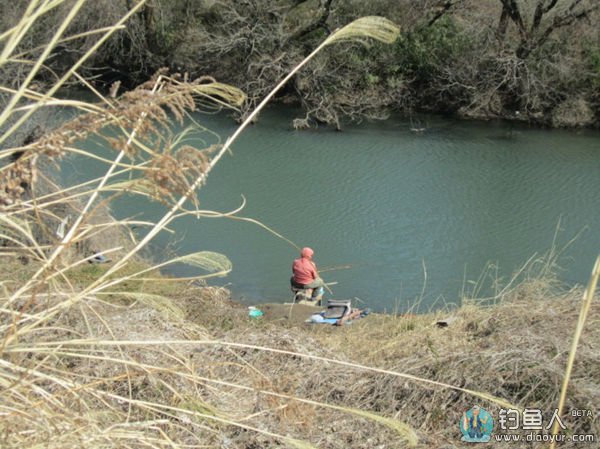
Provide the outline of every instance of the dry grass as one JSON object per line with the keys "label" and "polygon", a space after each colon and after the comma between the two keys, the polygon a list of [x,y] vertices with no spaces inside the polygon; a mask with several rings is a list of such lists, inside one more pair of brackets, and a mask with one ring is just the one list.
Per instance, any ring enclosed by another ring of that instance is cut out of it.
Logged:
{"label": "dry grass", "polygon": [[[182,310],[184,319],[176,318],[159,303],[135,302],[127,294],[110,302],[88,301],[66,311],[49,325],[8,348],[2,361],[4,373],[19,373],[18,367],[29,367],[6,392],[4,405],[12,402],[15,410],[2,416],[4,429],[31,429],[31,420],[42,424],[32,433],[13,433],[3,438],[3,447],[27,447],[42,443],[52,447],[70,447],[69,441],[76,441],[73,447],[97,447],[126,442],[129,447],[145,447],[132,441],[155,439],[156,447],[224,447],[232,448],[293,446],[302,440],[320,448],[404,447],[412,438],[417,447],[451,447],[459,440],[458,421],[461,413],[477,402],[497,416],[498,405],[466,393],[398,376],[403,374],[498,396],[520,408],[535,407],[547,411],[555,409],[581,300],[581,290],[552,292],[545,280],[529,280],[506,293],[498,304],[489,307],[467,304],[456,311],[457,320],[448,329],[434,326],[441,313],[412,316],[374,315],[343,328],[295,325],[248,319],[244,308],[229,301],[225,290],[187,287],[170,297],[172,305]],[[586,328],[573,370],[566,408],[593,409],[600,399],[598,360],[600,331],[593,325]],[[591,433],[600,431],[596,420],[565,418],[570,432]],[[600,317],[598,310],[590,309],[588,320],[594,324]],[[151,295],[151,286],[139,289]],[[54,429],[50,439],[46,425]],[[170,444],[159,435],[169,436]]]}

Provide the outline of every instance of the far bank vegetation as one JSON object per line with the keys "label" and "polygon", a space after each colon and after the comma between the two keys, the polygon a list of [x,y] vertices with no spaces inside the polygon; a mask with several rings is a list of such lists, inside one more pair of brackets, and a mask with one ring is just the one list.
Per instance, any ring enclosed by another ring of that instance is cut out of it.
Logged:
{"label": "far bank vegetation", "polygon": [[[592,0],[402,0],[348,1],[332,0],[149,0],[130,20],[127,28],[115,34],[86,64],[85,75],[95,77],[99,85],[107,87],[117,80],[134,85],[146,80],[160,67],[169,67],[172,72],[188,72],[190,76],[209,75],[242,89],[249,97],[240,115],[247,115],[266,93],[319,42],[339,27],[361,16],[378,15],[387,17],[400,26],[403,34],[394,45],[371,44],[369,48],[357,43],[341,51],[330,50],[295,76],[280,95],[280,100],[302,104],[302,112],[294,123],[299,128],[323,123],[340,127],[348,120],[387,117],[390,112],[399,111],[410,115],[421,112],[439,112],[478,118],[508,118],[549,126],[598,126],[600,119],[600,2]],[[136,3],[131,0],[100,0],[86,3],[70,28],[76,32],[113,23]],[[44,76],[50,80],[65,70],[90,44],[92,37],[63,43],[55,49]],[[22,44],[23,50],[35,48],[46,41],[73,2],[65,2],[43,21],[35,25],[35,32]],[[5,2],[0,18],[3,30],[20,17],[26,2]],[[6,69],[1,75],[6,79],[18,81],[20,74]]]}

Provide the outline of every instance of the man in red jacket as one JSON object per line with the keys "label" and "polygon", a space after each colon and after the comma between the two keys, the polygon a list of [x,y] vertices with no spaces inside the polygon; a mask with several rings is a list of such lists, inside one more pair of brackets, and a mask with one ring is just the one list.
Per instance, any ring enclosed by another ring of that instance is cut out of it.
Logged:
{"label": "man in red jacket", "polygon": [[296,288],[312,289],[311,298],[314,301],[320,301],[322,297],[324,282],[319,276],[316,265],[312,259],[314,252],[311,248],[306,247],[301,250],[301,257],[294,260],[292,268],[293,274],[292,283]]}

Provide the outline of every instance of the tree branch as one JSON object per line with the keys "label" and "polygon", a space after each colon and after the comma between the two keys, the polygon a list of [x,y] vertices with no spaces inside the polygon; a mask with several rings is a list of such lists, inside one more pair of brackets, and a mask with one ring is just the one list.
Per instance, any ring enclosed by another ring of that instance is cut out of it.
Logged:
{"label": "tree branch", "polygon": [[447,13],[453,6],[461,2],[463,0],[443,0],[435,7],[436,11],[434,15],[430,18],[427,24],[427,28],[431,26]]}
{"label": "tree branch", "polygon": [[551,11],[557,4],[558,0],[550,0],[548,4],[546,4],[547,0],[539,0],[535,11],[531,28],[531,33],[532,33],[539,28],[542,19],[544,15]]}
{"label": "tree branch", "polygon": [[506,13],[511,19],[515,24],[520,35],[522,40],[527,40],[528,34],[520,11],[519,6],[516,0],[501,0],[503,7],[503,14]]}
{"label": "tree branch", "polygon": [[[517,56],[524,59],[530,54],[532,50],[541,46],[546,42],[554,30],[564,27],[572,25],[573,23],[586,17],[595,10],[600,8],[600,3],[596,2],[589,7],[576,11],[577,6],[581,3],[582,0],[574,0],[564,14],[555,16],[550,25],[536,38],[534,42],[529,41],[525,42],[522,42],[517,51]],[[546,9],[546,11],[550,11],[557,0],[551,0],[551,2]]]}

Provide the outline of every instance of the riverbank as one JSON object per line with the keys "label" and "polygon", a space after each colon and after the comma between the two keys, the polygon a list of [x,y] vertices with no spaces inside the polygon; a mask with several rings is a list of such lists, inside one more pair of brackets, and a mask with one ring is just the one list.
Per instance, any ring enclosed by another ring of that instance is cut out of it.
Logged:
{"label": "riverbank", "polygon": [[[390,1],[345,3],[328,0],[284,0],[276,6],[265,0],[248,3],[228,0],[195,2],[154,0],[151,4],[140,5],[123,28],[95,53],[81,70],[97,87],[109,90],[114,81],[132,87],[146,80],[162,67],[194,77],[207,75],[241,88],[249,97],[241,112],[243,117],[296,65],[334,31],[360,17],[377,15],[387,17],[401,28],[401,36],[391,45],[362,45],[351,42],[343,50],[324,52],[291,80],[281,95],[281,101],[299,101],[304,111],[292,122],[298,129],[326,124],[340,129],[349,121],[386,117],[390,111],[451,113],[461,117],[504,118],[550,127],[600,127],[600,44],[596,27],[600,10],[594,2],[570,1],[570,5],[553,2],[530,7],[524,0],[470,2],[422,3]],[[40,82],[62,75],[93,44],[91,39],[67,39],[56,48],[45,63],[49,70],[38,77]],[[74,30],[87,30],[93,23],[100,27],[111,25],[132,7],[127,1],[117,6],[102,1],[84,5],[72,24]],[[50,17],[34,31],[21,51],[34,54],[50,37],[66,15],[67,8]],[[20,20],[26,4],[16,4],[6,9],[0,21],[0,28],[8,29]],[[24,75],[15,65],[2,76],[8,84],[19,85]],[[422,127],[416,117],[415,128]]]}
{"label": "riverbank", "polygon": [[[551,279],[530,279],[505,292],[497,305],[484,306],[473,299],[454,311],[402,316],[374,314],[343,327],[314,325],[283,319],[282,314],[249,319],[246,308],[232,301],[226,289],[173,284],[165,277],[162,283],[129,280],[108,296],[85,298],[57,315],[50,325],[22,338],[17,347],[10,347],[10,359],[37,360],[38,369],[53,367],[50,386],[60,379],[53,394],[60,406],[39,397],[26,381],[15,386],[25,403],[37,404],[26,417],[9,413],[2,418],[4,427],[14,431],[2,435],[2,447],[15,448],[44,443],[47,447],[68,447],[72,441],[85,441],[77,447],[117,447],[119,439],[135,434],[139,444],[168,438],[172,443],[234,448],[296,447],[343,448],[461,448],[459,422],[463,413],[477,403],[497,418],[502,407],[541,409],[546,424],[557,405],[564,370],[581,304],[582,290],[560,291]],[[578,352],[565,408],[593,410],[600,401],[598,361],[600,349],[600,329],[593,324],[600,319],[598,307],[592,307]],[[598,418],[565,416],[567,433],[600,434]],[[69,277],[77,289],[107,269],[107,265],[86,265]],[[28,314],[40,307],[53,307],[59,298],[50,297],[29,307]],[[30,270],[16,267],[7,273],[15,280]],[[447,327],[438,327],[435,322],[450,315],[456,319]],[[37,419],[43,420],[34,432],[28,431]],[[60,421],[59,429],[43,423]],[[12,395],[5,397],[4,406],[9,406]],[[571,442],[560,447],[583,447]]]}

